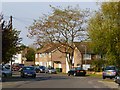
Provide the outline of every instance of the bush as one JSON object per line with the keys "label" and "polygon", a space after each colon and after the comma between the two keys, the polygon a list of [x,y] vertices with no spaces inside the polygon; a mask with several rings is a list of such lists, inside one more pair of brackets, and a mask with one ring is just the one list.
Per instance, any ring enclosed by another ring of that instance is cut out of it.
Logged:
{"label": "bush", "polygon": [[62,68],[56,68],[57,73],[58,72],[62,72]]}

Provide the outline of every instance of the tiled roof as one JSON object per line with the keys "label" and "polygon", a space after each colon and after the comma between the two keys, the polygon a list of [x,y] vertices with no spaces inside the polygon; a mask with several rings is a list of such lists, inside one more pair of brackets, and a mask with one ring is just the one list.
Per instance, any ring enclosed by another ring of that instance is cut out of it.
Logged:
{"label": "tiled roof", "polygon": [[77,48],[81,53],[85,53],[85,47],[86,49],[86,53],[93,53],[92,48],[91,50],[90,42],[74,42],[74,43]]}
{"label": "tiled roof", "polygon": [[47,45],[43,46],[44,47],[36,52],[38,53],[48,53],[54,50],[61,45],[59,44],[45,44]]}
{"label": "tiled roof", "polygon": [[[93,53],[91,47],[90,46],[90,42],[74,42],[74,44],[81,53],[85,53],[85,46],[86,48],[86,53]],[[56,49],[58,49],[56,48],[61,46],[61,44],[57,44],[53,43],[55,44],[47,44],[41,49],[36,52],[39,53],[48,53]]]}

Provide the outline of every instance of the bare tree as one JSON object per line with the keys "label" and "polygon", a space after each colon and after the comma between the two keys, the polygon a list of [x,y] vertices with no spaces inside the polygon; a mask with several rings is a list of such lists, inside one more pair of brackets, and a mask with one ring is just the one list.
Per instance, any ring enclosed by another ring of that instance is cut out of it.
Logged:
{"label": "bare tree", "polygon": [[59,51],[63,53],[66,53],[66,56],[70,67],[71,67],[73,58],[74,50],[74,41],[81,38],[83,41],[85,29],[84,27],[86,22],[87,17],[86,19],[87,14],[88,16],[88,12],[87,10],[81,11],[78,6],[74,8],[70,6],[69,5],[66,9],[62,9],[50,6],[53,9],[53,13],[50,15],[48,15],[44,14],[44,16],[38,20],[34,20],[34,23],[28,28],[29,30],[29,37],[34,37],[36,39],[36,43],[40,45],[42,45],[50,43],[58,43],[62,45],[65,49],[64,51],[58,48]]}

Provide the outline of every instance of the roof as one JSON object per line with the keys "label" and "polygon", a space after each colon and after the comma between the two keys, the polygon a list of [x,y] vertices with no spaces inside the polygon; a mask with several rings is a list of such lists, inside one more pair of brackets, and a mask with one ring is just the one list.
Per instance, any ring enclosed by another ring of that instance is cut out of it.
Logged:
{"label": "roof", "polygon": [[[75,47],[77,47],[77,48],[81,53],[85,53],[85,47],[86,49],[86,53],[93,53],[93,52],[90,46],[90,42],[74,42]],[[56,49],[62,45],[58,43],[57,44],[53,43],[51,44],[47,44],[42,47],[44,48],[41,48],[41,49],[36,52],[38,53],[48,53]]]}
{"label": "roof", "polygon": [[85,49],[86,49],[86,53],[93,53],[92,48],[91,50],[90,42],[74,42],[74,44],[81,53],[85,53]]}
{"label": "roof", "polygon": [[44,48],[41,48],[41,49],[36,52],[38,53],[48,53],[54,50],[61,45],[59,44],[47,44],[42,47]]}

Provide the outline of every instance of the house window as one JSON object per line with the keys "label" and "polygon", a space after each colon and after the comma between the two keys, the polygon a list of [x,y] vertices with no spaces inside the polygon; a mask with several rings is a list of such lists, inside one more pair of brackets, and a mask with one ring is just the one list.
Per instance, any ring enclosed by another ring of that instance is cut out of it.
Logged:
{"label": "house window", "polygon": [[38,54],[35,54],[35,57],[38,58]]}
{"label": "house window", "polygon": [[44,57],[45,54],[41,53],[40,55],[39,53],[39,57]]}
{"label": "house window", "polygon": [[101,55],[96,55],[96,59],[101,59]]}
{"label": "house window", "polygon": [[49,53],[49,58],[51,58],[51,53]]}
{"label": "house window", "polygon": [[46,55],[43,53],[42,56],[43,57]]}
{"label": "house window", "polygon": [[84,60],[91,60],[91,54],[84,54],[83,56]]}
{"label": "house window", "polygon": [[39,57],[42,57],[42,54],[39,54]]}

